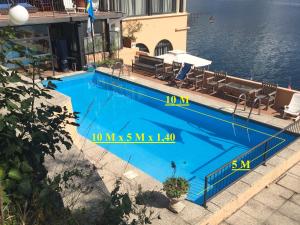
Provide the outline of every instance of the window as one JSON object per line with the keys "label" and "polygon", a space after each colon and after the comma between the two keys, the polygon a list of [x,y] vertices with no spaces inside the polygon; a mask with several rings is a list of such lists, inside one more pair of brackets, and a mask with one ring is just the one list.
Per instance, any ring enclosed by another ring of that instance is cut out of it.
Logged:
{"label": "window", "polygon": [[160,41],[157,45],[155,49],[155,56],[157,56],[165,54],[169,51],[173,50],[173,47],[170,41],[166,40],[161,40],[163,41]]}
{"label": "window", "polygon": [[169,13],[176,12],[176,0],[151,0],[151,14],[156,14]]}
{"label": "window", "polygon": [[[95,53],[102,52],[105,47],[104,41],[105,37],[104,38],[105,22],[102,20],[96,20],[94,23],[93,30],[94,28],[94,47],[93,45],[93,41],[91,35],[90,36],[87,32],[86,35],[84,38],[84,44],[85,54],[92,54],[93,52],[93,46],[95,49]],[[83,30],[87,30],[87,23],[86,24],[85,22]]]}
{"label": "window", "polygon": [[149,50],[147,46],[141,43],[136,44],[136,47],[139,48],[139,51],[145,52],[149,53]]}
{"label": "window", "polygon": [[180,0],[180,6],[179,10],[180,12],[184,12],[184,0]]}
{"label": "window", "polygon": [[122,12],[121,4],[122,0],[110,0],[110,11],[121,12]]}
{"label": "window", "polygon": [[[16,38],[6,41],[4,45],[0,47],[0,51],[4,52],[6,60],[14,60],[18,61],[25,66],[28,66],[31,61],[30,57],[38,58],[42,58],[45,60],[49,58],[51,54],[50,43],[48,32],[48,25],[35,25],[33,26],[22,26],[13,28],[16,32]],[[13,68],[17,68],[17,66],[12,64],[10,65],[7,64],[7,67]],[[18,47],[19,51],[14,50]]]}
{"label": "window", "polygon": [[125,13],[127,16],[146,15],[147,13],[147,1],[149,0],[110,0],[110,5],[111,11],[117,11]]}
{"label": "window", "polygon": [[160,14],[176,12],[176,0],[110,0],[110,10],[113,11],[122,12],[126,14],[128,16],[136,16],[145,15]]}

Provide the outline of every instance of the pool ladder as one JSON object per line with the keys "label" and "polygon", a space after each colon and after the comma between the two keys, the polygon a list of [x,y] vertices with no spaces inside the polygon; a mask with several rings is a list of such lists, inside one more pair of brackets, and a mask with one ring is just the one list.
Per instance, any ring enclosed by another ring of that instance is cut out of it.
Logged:
{"label": "pool ladder", "polygon": [[119,69],[118,79],[119,78],[121,77],[121,74],[125,75],[124,74],[124,67],[126,67],[128,72],[128,76],[130,76],[130,71],[126,65],[120,62],[117,62],[113,65],[112,70],[112,75],[114,75],[115,70],[118,69]]}
{"label": "pool ladder", "polygon": [[[244,105],[244,107],[243,111],[246,111],[247,99],[247,97],[245,93],[242,93],[238,98],[238,99],[235,106],[234,110],[232,114],[233,118],[235,118],[236,112],[238,108],[238,105],[241,104],[242,101]],[[249,122],[251,115],[253,111],[254,106],[255,108],[256,103],[258,103],[258,115],[262,114],[261,113],[261,99],[260,97],[256,97],[252,103],[251,108],[248,115],[247,122]]]}

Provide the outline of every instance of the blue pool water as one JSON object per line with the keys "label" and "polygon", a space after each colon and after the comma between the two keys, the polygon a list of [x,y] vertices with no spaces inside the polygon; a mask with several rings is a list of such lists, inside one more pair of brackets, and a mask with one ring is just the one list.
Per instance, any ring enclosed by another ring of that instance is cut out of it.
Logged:
{"label": "blue pool water", "polygon": [[[198,193],[203,189],[204,177],[208,174],[264,140],[275,134],[279,130],[257,123],[247,122],[240,118],[233,120],[232,115],[191,102],[189,107],[166,107],[165,103],[167,94],[152,89],[114,78],[108,75],[97,72],[63,78],[61,82],[56,82],[58,91],[71,97],[74,111],[80,112],[79,125],[79,133],[92,140],[94,134],[102,133],[105,137],[105,133],[120,135],[125,137],[130,133],[145,134],[146,138],[150,135],[156,140],[159,133],[163,137],[170,132],[176,135],[175,144],[100,144],[106,149],[126,161],[130,160],[130,163],[161,182],[172,175],[171,161],[175,161],[177,168],[176,175],[184,177],[189,180],[191,188],[188,198],[193,201],[201,203],[202,196]],[[281,148],[291,142],[295,138],[285,133],[283,137],[286,141],[279,147]]]}

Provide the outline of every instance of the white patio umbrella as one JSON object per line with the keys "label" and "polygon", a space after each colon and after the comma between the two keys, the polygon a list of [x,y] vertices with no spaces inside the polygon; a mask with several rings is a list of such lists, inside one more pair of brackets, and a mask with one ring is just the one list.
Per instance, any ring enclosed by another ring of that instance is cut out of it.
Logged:
{"label": "white patio umbrella", "polygon": [[160,58],[165,60],[163,61],[168,64],[172,64],[173,62],[188,63],[193,65],[196,67],[205,67],[211,65],[212,61],[211,61],[198,57],[192,55],[180,50],[174,50],[172,51],[167,52],[169,53],[162,55],[156,57]]}

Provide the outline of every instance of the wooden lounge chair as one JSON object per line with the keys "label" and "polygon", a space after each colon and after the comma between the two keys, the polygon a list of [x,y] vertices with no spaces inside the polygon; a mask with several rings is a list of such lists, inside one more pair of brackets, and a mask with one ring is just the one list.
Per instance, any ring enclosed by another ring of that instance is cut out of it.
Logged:
{"label": "wooden lounge chair", "polygon": [[163,80],[170,80],[175,78],[177,73],[178,73],[182,66],[182,63],[174,62],[173,61],[172,66],[165,66],[165,70],[164,73],[163,73],[159,76],[156,78]]}
{"label": "wooden lounge chair", "polygon": [[261,99],[261,102],[264,106],[265,104],[265,109],[268,110],[268,108],[274,105],[275,103],[277,91],[278,85],[273,84],[265,82],[262,82],[262,86],[261,89],[258,90],[257,93],[256,97]]}
{"label": "wooden lounge chair", "polygon": [[187,79],[187,84],[194,87],[194,90],[200,89],[201,90],[203,89],[203,85],[204,79],[205,69],[203,68],[194,68],[192,72],[188,74]]}
{"label": "wooden lounge chair", "polygon": [[213,76],[214,77],[211,77],[207,78],[206,83],[206,87],[208,90],[208,91],[212,90],[212,93],[210,94],[214,94],[218,92],[226,83],[227,75],[223,73],[219,73],[215,72]]}
{"label": "wooden lounge chair", "polygon": [[183,84],[187,83],[185,82],[188,76],[191,72],[193,66],[192,64],[184,63],[183,67],[181,68],[177,74],[174,79],[169,82],[170,84],[174,84],[177,86],[175,87],[181,88]]}
{"label": "wooden lounge chair", "polygon": [[299,93],[295,93],[292,98],[289,105],[287,107],[287,104],[284,108],[283,118],[287,117],[285,116],[287,115],[291,115],[296,117],[299,118],[300,114],[300,95]]}

